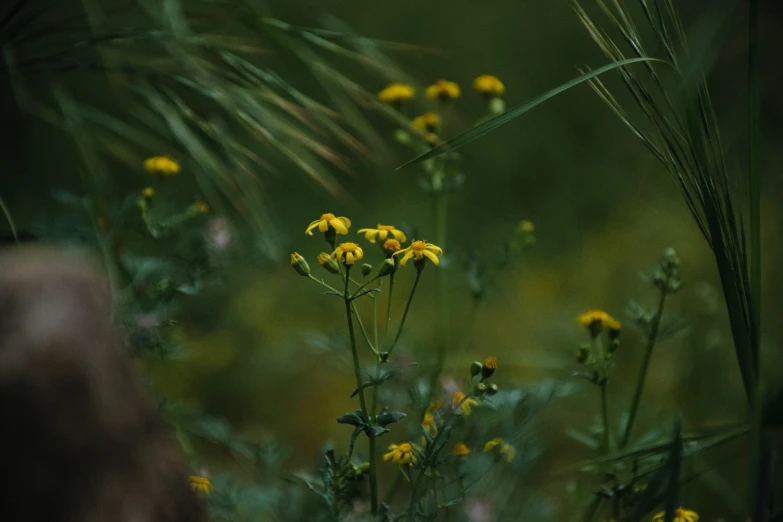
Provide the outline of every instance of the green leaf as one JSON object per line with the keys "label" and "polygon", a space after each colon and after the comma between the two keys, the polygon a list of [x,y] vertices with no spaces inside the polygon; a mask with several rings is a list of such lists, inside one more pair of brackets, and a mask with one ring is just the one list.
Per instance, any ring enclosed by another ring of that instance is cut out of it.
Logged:
{"label": "green leaf", "polygon": [[380,426],[384,427],[391,423],[397,422],[406,417],[406,414],[402,412],[388,412],[388,408],[384,408],[381,412],[376,419],[376,424]]}
{"label": "green leaf", "polygon": [[358,427],[364,427],[365,423],[360,409],[356,411],[357,412],[345,414],[337,418],[337,422],[343,424],[349,424]]}
{"label": "green leaf", "polygon": [[610,70],[640,62],[656,62],[669,63],[655,58],[642,57],[617,61],[588,72],[561,85],[525,103],[480,124],[475,127],[452,138],[423,154],[411,160],[396,169],[399,170],[411,164],[420,162],[458,148],[492,131],[534,108],[553,97]]}

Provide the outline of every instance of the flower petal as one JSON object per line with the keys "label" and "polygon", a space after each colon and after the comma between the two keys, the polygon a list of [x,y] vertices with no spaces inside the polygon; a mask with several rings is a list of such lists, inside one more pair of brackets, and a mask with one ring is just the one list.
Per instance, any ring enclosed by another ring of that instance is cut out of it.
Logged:
{"label": "flower petal", "polygon": [[442,255],[442,249],[439,247],[435,245],[431,244],[427,244],[426,246],[427,250],[429,250],[433,252],[435,252],[440,255]]}
{"label": "flower petal", "polygon": [[353,265],[355,261],[354,258],[354,254],[351,252],[347,252],[345,253],[346,259],[346,264],[349,265]]}
{"label": "flower petal", "polygon": [[405,250],[405,255],[401,258],[400,263],[401,266],[406,266],[407,261],[414,256],[413,252],[409,250],[407,250],[406,252]]}
{"label": "flower petal", "polygon": [[347,229],[344,223],[340,219],[336,218],[329,220],[329,224],[335,229],[337,233],[343,234],[347,234]]}
{"label": "flower petal", "polygon": [[422,254],[432,261],[436,266],[439,265],[439,258],[433,253],[429,251],[425,250],[426,251],[422,251]]}
{"label": "flower petal", "polygon": [[357,260],[362,259],[363,257],[363,251],[361,247],[357,247],[355,251],[356,253],[355,255]]}
{"label": "flower petal", "polygon": [[388,231],[386,230],[379,230],[378,233],[378,235],[381,241],[385,241],[386,238],[388,234]]}
{"label": "flower petal", "polygon": [[403,243],[407,241],[407,239],[405,235],[402,231],[396,229],[391,231],[392,234],[394,238],[398,240],[399,242]]}
{"label": "flower petal", "polygon": [[372,243],[375,243],[375,230],[367,230],[366,234],[365,235],[365,239]]}
{"label": "flower petal", "polygon": [[329,224],[327,221],[323,220],[319,222],[319,230],[322,232],[327,232],[328,230]]}
{"label": "flower petal", "polygon": [[345,217],[338,217],[337,219],[341,220],[344,224],[346,228],[350,228],[351,224],[351,220],[349,218]]}

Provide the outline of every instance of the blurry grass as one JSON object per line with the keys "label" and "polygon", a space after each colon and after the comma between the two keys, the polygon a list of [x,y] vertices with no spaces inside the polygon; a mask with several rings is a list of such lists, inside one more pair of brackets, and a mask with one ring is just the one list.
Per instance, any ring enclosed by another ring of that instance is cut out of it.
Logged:
{"label": "blurry grass", "polygon": [[[243,0],[167,0],[161,3],[144,0],[101,2],[14,0],[0,10],[0,42],[6,60],[0,64],[0,82],[10,81],[19,108],[67,131],[66,117],[49,101],[55,84],[61,93],[68,91],[86,138],[106,165],[101,170],[86,169],[103,179],[89,181],[100,188],[102,196],[110,195],[115,177],[107,174],[117,166],[139,172],[142,158],[166,152],[181,161],[185,172],[192,173],[211,206],[221,211],[231,210],[255,228],[268,254],[279,255],[275,223],[275,202],[268,197],[268,183],[292,170],[301,172],[333,197],[343,201],[351,199],[340,178],[342,173],[352,172],[354,160],[367,161],[390,155],[387,146],[370,124],[365,111],[386,109],[360,83],[341,72],[336,63],[353,63],[383,80],[399,78],[400,70],[383,52],[408,52],[419,47],[358,36],[343,26],[341,31],[293,26],[266,16],[257,3]],[[294,56],[320,83],[324,92],[305,94],[276,71],[276,56]],[[75,84],[76,74],[92,81]],[[383,110],[384,116],[398,116]]]}

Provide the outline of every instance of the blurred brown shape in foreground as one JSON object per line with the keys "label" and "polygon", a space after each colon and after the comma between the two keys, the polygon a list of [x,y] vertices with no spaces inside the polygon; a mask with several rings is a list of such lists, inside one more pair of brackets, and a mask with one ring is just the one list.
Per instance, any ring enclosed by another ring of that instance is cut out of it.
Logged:
{"label": "blurred brown shape in foreground", "polygon": [[107,283],[83,260],[45,248],[25,247],[0,253],[0,507],[0,521],[156,522],[161,521],[199,522],[206,519],[199,500],[190,489],[187,472],[142,387],[111,323]]}

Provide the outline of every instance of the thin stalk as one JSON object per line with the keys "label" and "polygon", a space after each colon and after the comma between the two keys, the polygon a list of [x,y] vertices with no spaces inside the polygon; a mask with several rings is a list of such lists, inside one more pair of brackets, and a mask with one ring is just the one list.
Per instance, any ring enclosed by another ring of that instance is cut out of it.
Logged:
{"label": "thin stalk", "polygon": [[647,376],[652,354],[656,341],[664,309],[667,293],[665,289],[668,284],[668,278],[662,286],[657,309],[656,314],[653,319],[647,341],[644,358],[642,364],[641,369],[631,403],[628,420],[620,443],[620,450],[624,449],[629,441],[632,430],[638,411]]}
{"label": "thin stalk", "polygon": [[388,350],[389,354],[394,349],[402,333],[403,328],[411,305],[412,300],[421,276],[422,271],[417,269],[417,274],[412,288],[408,298],[404,312],[396,335]]}
{"label": "thin stalk", "polygon": [[[437,362],[438,368],[443,368],[445,360],[446,347],[448,343],[449,321],[450,323],[448,301],[447,272],[442,269],[438,271],[437,281],[438,289],[438,309],[439,337],[437,347]],[[435,216],[435,244],[445,250],[447,248],[448,200],[447,195],[441,190],[434,196]]]}
{"label": "thin stalk", "polygon": [[603,436],[602,447],[605,453],[611,453],[612,445],[612,439],[609,419],[608,396],[607,384],[608,382],[608,359],[599,335],[593,338],[595,353],[600,354],[603,362],[603,367],[600,384],[599,382],[601,401],[601,413],[603,428]]}
{"label": "thin stalk", "polygon": [[392,303],[392,298],[394,283],[395,272],[392,272],[389,277],[389,292],[387,306],[387,311],[383,337],[383,342],[380,348],[383,349],[386,344],[388,332],[390,328]]}
{"label": "thin stalk", "polygon": [[[349,331],[354,369],[362,413],[365,419],[370,420],[370,415],[367,408],[364,390],[362,384],[361,370],[356,343],[353,322],[352,309],[349,291],[350,275],[351,266],[346,264],[346,268],[344,281],[345,285],[343,294]],[[368,435],[370,440],[370,452],[369,456],[370,466],[371,502],[371,510],[374,515],[378,512],[378,501],[376,468],[375,445],[372,435]]]}

